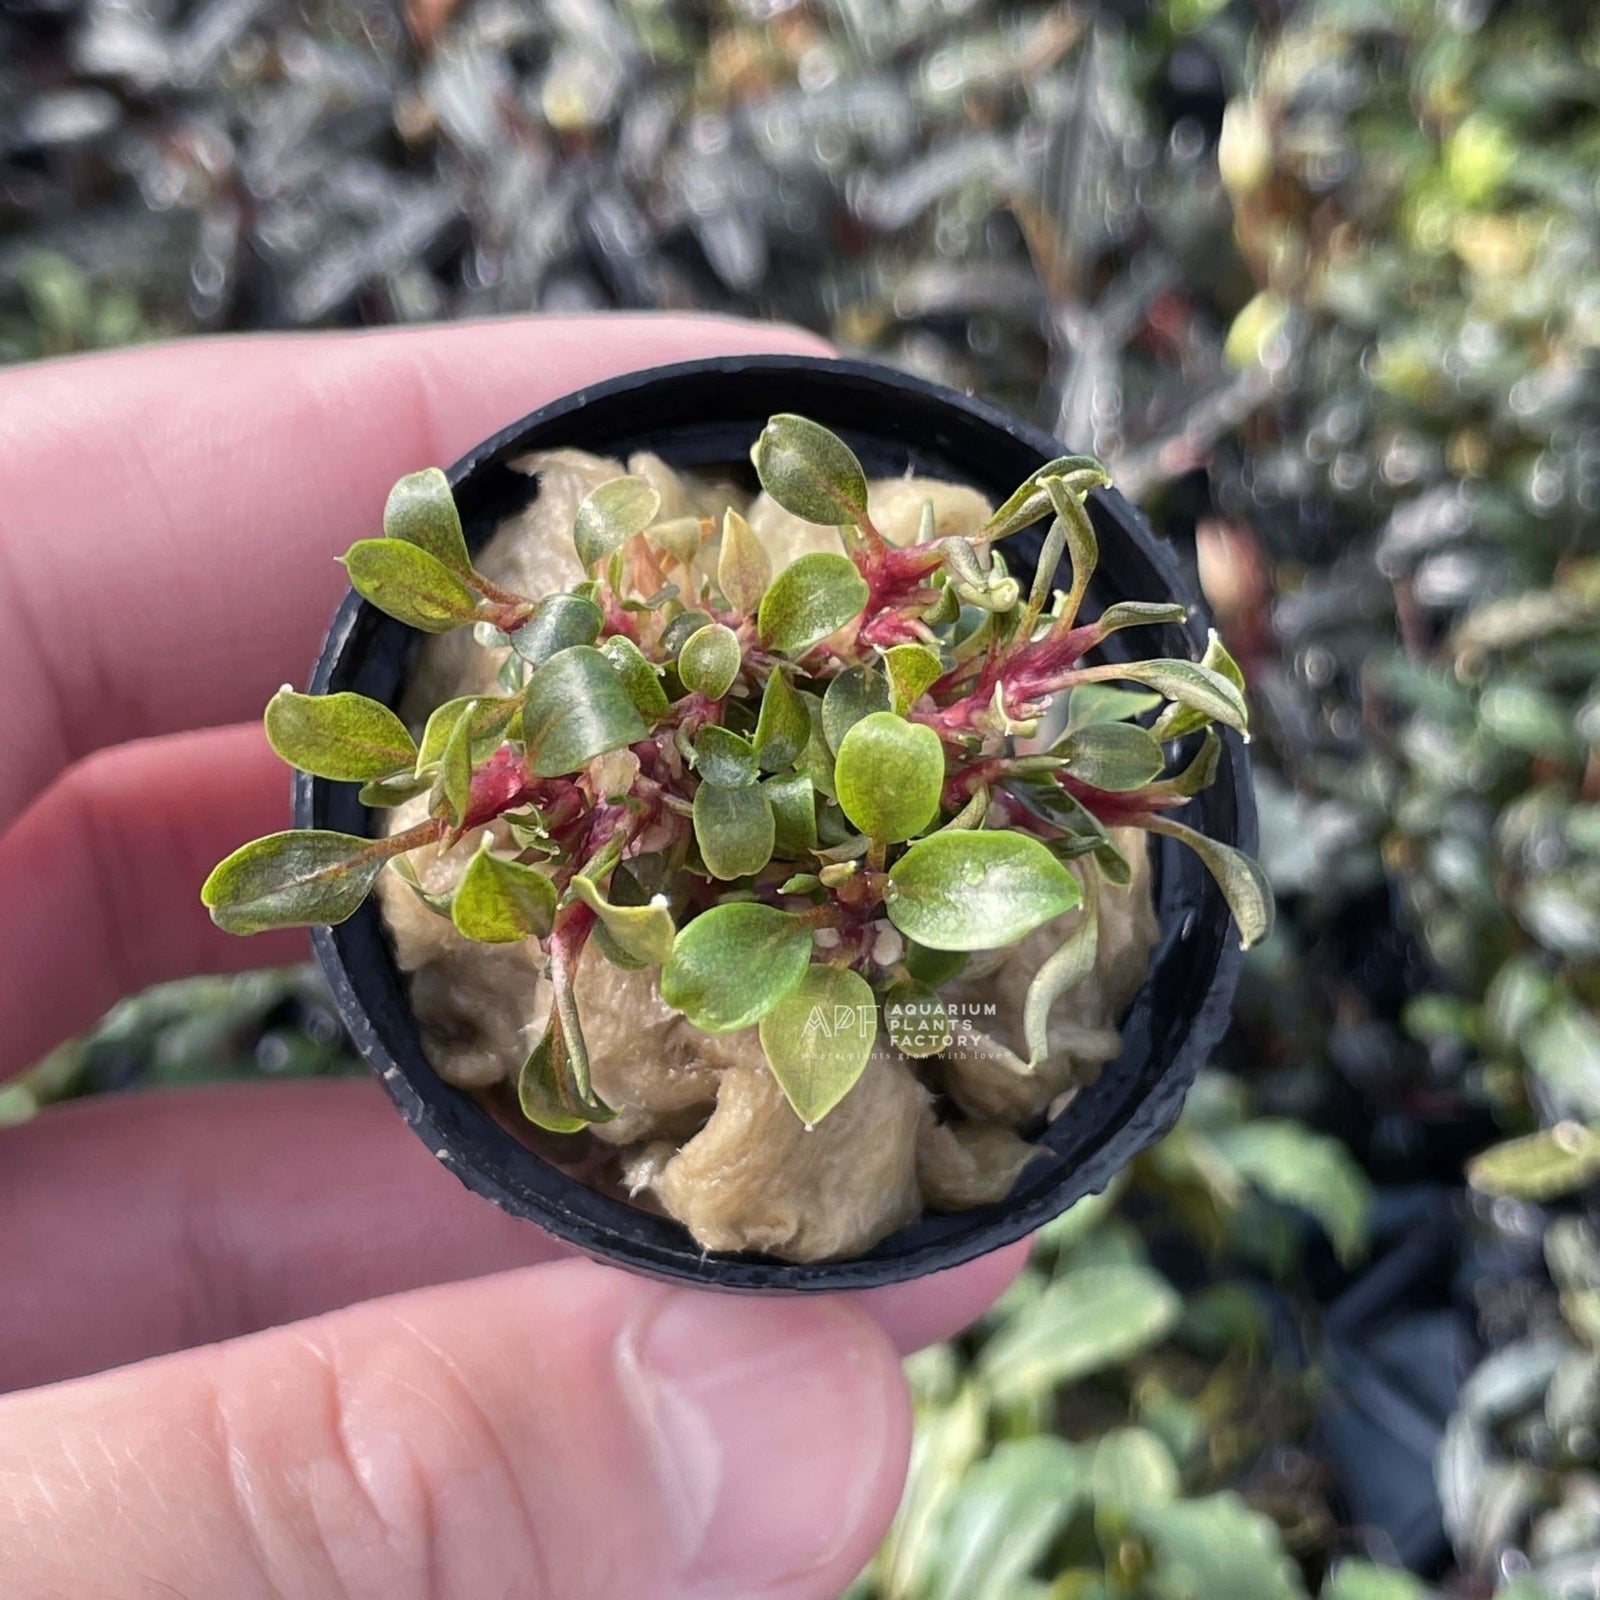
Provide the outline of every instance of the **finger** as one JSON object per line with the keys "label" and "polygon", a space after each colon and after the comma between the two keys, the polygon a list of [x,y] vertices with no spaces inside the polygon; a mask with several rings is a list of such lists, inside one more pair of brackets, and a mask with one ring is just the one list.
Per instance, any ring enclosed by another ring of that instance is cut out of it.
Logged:
{"label": "finger", "polygon": [[697,356],[752,351],[821,351],[818,341],[792,330],[703,317],[530,318],[377,334],[266,336],[205,341],[15,369],[0,376],[0,718],[7,756],[0,778],[0,828],[72,760],[101,745],[180,729],[235,722],[254,714],[281,681],[302,681],[346,578],[331,558],[376,527],[388,486],[406,470],[448,462],[497,427],[557,397],[614,374]]}
{"label": "finger", "polygon": [[[375,1296],[547,1259],[560,1248],[537,1229],[473,1196],[435,1162],[370,1081],[213,1086],[176,1093],[128,1094],[69,1103],[0,1134],[0,1215],[30,1220],[0,1233],[0,1389],[40,1384],[254,1331]],[[903,1351],[950,1335],[980,1315],[1022,1264],[1020,1247],[914,1282],[870,1292],[860,1299]]]}
{"label": "finger", "polygon": [[325,1600],[329,1596],[428,1596],[430,1600],[616,1600],[826,1600],[849,1583],[878,1540],[898,1500],[909,1438],[908,1405],[894,1349],[870,1318],[844,1301],[740,1299],[671,1288],[571,1260],[369,1304],[295,1327],[0,1402],[0,1544],[14,1583],[36,1600],[127,1593],[129,1573],[151,1594],[224,1595],[233,1600]]}
{"label": "finger", "polygon": [[191,974],[236,971],[307,959],[310,947],[303,931],[275,932],[244,941],[215,927],[198,898],[206,874],[240,841],[289,826],[289,775],[256,723],[147,740],[100,751],[73,766],[0,839],[0,976],[0,1079],[87,1027],[119,998],[157,982]]}

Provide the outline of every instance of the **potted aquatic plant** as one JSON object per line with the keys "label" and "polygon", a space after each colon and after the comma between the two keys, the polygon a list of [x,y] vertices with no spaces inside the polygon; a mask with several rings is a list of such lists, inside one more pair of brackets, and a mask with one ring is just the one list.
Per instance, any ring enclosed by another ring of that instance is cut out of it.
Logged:
{"label": "potted aquatic plant", "polygon": [[337,620],[310,693],[280,690],[265,713],[271,743],[300,773],[296,829],[245,844],[213,871],[202,894],[219,925],[240,933],[311,924],[347,1023],[409,1119],[468,1184],[588,1248],[638,1267],[748,1287],[827,1287],[910,1276],[995,1247],[1099,1183],[1171,1118],[1225,1011],[1238,949],[1267,931],[1271,895],[1250,856],[1243,681],[1217,636],[1200,637],[1172,570],[1092,459],[1058,453],[977,404],[878,369],[793,358],[692,364],[592,390],[509,429],[453,470],[411,473],[390,494],[381,529],[343,557],[356,594]]}

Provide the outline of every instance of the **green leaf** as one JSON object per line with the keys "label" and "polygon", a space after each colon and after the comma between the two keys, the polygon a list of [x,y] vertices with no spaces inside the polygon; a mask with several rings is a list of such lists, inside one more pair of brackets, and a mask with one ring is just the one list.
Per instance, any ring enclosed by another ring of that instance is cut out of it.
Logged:
{"label": "green leaf", "polygon": [[323,695],[303,695],[285,686],[268,703],[264,719],[268,740],[275,752],[289,764],[320,777],[343,781],[363,781],[387,776],[412,765],[417,749],[406,727],[394,713],[380,703],[357,694],[345,692]]}
{"label": "green leaf", "polygon": [[1214,781],[1220,762],[1222,750],[1221,742],[1212,726],[1204,730],[1203,742],[1193,758],[1183,770],[1163,782],[1163,786],[1173,793],[1189,797],[1200,793]]}
{"label": "green leaf", "polygon": [[1024,1036],[1028,1047],[1028,1066],[1036,1066],[1048,1053],[1048,1023],[1050,1011],[1058,999],[1084,980],[1094,969],[1098,948],[1098,918],[1094,901],[1095,891],[1091,890],[1085,914],[1063,943],[1038,969],[1028,986],[1023,1007]]}
{"label": "green leaf", "polygon": [[755,749],[748,740],[716,724],[707,724],[696,737],[694,769],[699,777],[706,782],[732,788],[744,787],[756,782],[758,767]]}
{"label": "green leaf", "polygon": [[487,746],[497,746],[506,735],[520,708],[520,697],[462,696],[443,703],[429,715],[416,755],[415,765],[418,772],[439,761],[463,717],[470,722],[469,740],[475,754]]}
{"label": "green leaf", "polygon": [[530,865],[493,856],[487,838],[462,873],[451,902],[451,919],[458,932],[467,938],[481,943],[506,943],[547,936],[551,932],[557,901],[556,889],[550,878]]}
{"label": "green leaf", "polygon": [[815,790],[809,776],[801,772],[765,780],[762,789],[771,806],[775,823],[774,856],[783,859],[800,859],[816,848],[817,839]]}
{"label": "green leaf", "polygon": [[611,904],[589,878],[579,873],[572,880],[572,890],[577,897],[595,911],[599,919],[593,938],[604,956],[616,965],[633,971],[662,964],[670,957],[675,937],[675,930],[665,897],[658,894],[642,907]]}
{"label": "green leaf", "polygon": [[823,732],[830,750],[837,752],[850,729],[867,715],[891,710],[891,692],[886,676],[867,666],[853,666],[845,669],[830,680],[823,696],[821,718]]}
{"label": "green leaf", "polygon": [[452,828],[458,829],[464,826],[470,808],[473,771],[471,714],[470,709],[454,726],[441,754],[430,803],[430,811],[435,815],[444,817]]}
{"label": "green leaf", "polygon": [[1138,602],[1120,602],[1105,609],[1094,625],[1102,638],[1127,627],[1183,623],[1187,617],[1186,607],[1176,603]]}
{"label": "green leaf", "polygon": [[869,1061],[877,1033],[877,1008],[872,990],[863,978],[848,969],[810,963],[798,984],[761,1017],[758,1034],[770,1068],[797,1115],[808,1128],[817,1125],[855,1085]]}
{"label": "green leaf", "polygon": [[1204,1136],[1213,1151],[1237,1173],[1270,1199],[1305,1211],[1323,1227],[1341,1261],[1349,1264],[1359,1257],[1365,1247],[1367,1218],[1371,1203],[1370,1184],[1343,1144],[1289,1119],[1259,1117],[1235,1126],[1208,1130]]}
{"label": "green leaf", "polygon": [[1600,1179],[1600,1125],[1589,1125],[1573,1120],[1564,1120],[1534,1134],[1500,1143],[1474,1157],[1466,1167],[1470,1184],[1487,1194],[1543,1203],[1576,1193]]}
{"label": "green leaf", "polygon": [[890,709],[904,716],[917,701],[943,674],[943,663],[936,652],[921,644],[907,643],[891,647],[883,656],[884,670],[890,690]]}
{"label": "green leaf", "polygon": [[572,538],[580,561],[589,571],[650,524],[660,507],[660,496],[657,490],[641,477],[625,476],[600,484],[579,505]]}
{"label": "green leaf", "polygon": [[999,1402],[1030,1399],[1122,1362],[1160,1340],[1173,1328],[1182,1310],[1182,1300],[1165,1279],[1146,1266],[1134,1264],[1087,1265],[1056,1279],[1044,1293],[992,1336],[979,1357],[978,1370]]}
{"label": "green leaf", "polygon": [[890,711],[872,713],[854,724],[839,745],[835,774],[839,802],[850,822],[871,838],[896,844],[919,835],[937,818],[945,774],[944,747],[937,733],[927,725],[912,723]]}
{"label": "green leaf", "polygon": [[[1210,714],[1186,702],[1168,707],[1157,720],[1151,731],[1161,743],[1183,736],[1204,726]],[[1242,670],[1223,644],[1214,628],[1209,634],[1207,647],[1199,665],[1223,679],[1238,691],[1240,703],[1244,703],[1245,680]]]}
{"label": "green leaf", "polygon": [[1109,684],[1087,683],[1076,686],[1069,695],[1067,732],[1095,724],[1120,722],[1141,715],[1162,705],[1164,697],[1154,692],[1124,689]]}
{"label": "green leaf", "polygon": [[1240,931],[1241,947],[1247,949],[1259,942],[1271,931],[1275,910],[1271,886],[1259,865],[1241,851],[1211,839],[1195,830],[1165,817],[1152,816],[1140,824],[1149,830],[1176,838],[1195,852],[1216,881],[1228,903]]}
{"label": "green leaf", "polygon": [[967,963],[967,953],[932,949],[909,940],[904,962],[912,978],[922,984],[936,989],[960,973]]}
{"label": "green leaf", "polygon": [[836,797],[834,779],[834,759],[831,747],[826,738],[822,701],[815,695],[801,691],[799,697],[806,708],[810,722],[810,732],[805,749],[795,763],[798,769],[806,773],[818,793],[830,800]]}
{"label": "green leaf", "polygon": [[1098,544],[1092,521],[1081,495],[1075,493],[1064,478],[1052,476],[1043,479],[1042,484],[1062,525],[1071,573],[1070,587],[1058,614],[1064,618],[1075,618],[1099,559]]}
{"label": "green leaf", "polygon": [[377,608],[409,626],[431,633],[442,633],[475,619],[477,600],[460,577],[420,546],[396,539],[359,540],[341,557],[354,588]]}
{"label": "green leaf", "polygon": [[[1242,731],[1247,731],[1248,713],[1242,692],[1223,675],[1201,664],[1175,658],[1167,659],[1158,658],[1134,663],[1121,663],[1088,669],[1085,681],[1098,681],[1109,678],[1131,680],[1149,685],[1180,705],[1199,714],[1198,726],[1211,719]],[[1158,722],[1153,734],[1160,740],[1175,737],[1175,733]]]}
{"label": "green leaf", "polygon": [[754,739],[755,749],[764,770],[775,771],[795,761],[805,749],[811,734],[810,714],[799,694],[790,684],[782,671],[773,669],[764,687]]}
{"label": "green leaf", "polygon": [[984,531],[993,540],[1005,538],[1037,521],[1052,509],[1052,502],[1045,485],[1046,480],[1053,478],[1062,480],[1069,491],[1081,494],[1110,483],[1109,474],[1094,458],[1080,455],[1057,458],[1042,467],[1019,487],[991,517]]}
{"label": "green leaf", "polygon": [[556,593],[544,599],[527,622],[510,635],[510,643],[516,654],[533,666],[538,668],[560,651],[575,646],[591,645],[598,637],[605,619],[601,610],[592,600],[570,594]]}
{"label": "green leaf", "polygon": [[691,635],[714,621],[710,614],[702,609],[690,608],[682,611],[668,622],[661,634],[659,644],[663,652],[675,658]]}
{"label": "green leaf", "polygon": [[727,694],[739,672],[742,661],[742,651],[737,637],[732,630],[720,623],[713,623],[696,630],[684,643],[678,657],[678,676],[687,690],[717,701]]}
{"label": "green leaf", "polygon": [[372,780],[362,785],[357,797],[362,805],[374,809],[384,809],[398,806],[431,788],[431,776],[405,773],[395,776]]}
{"label": "green leaf", "polygon": [[523,1115],[537,1126],[556,1134],[577,1133],[592,1123],[608,1121],[615,1114],[587,1088],[587,1062],[580,1035],[574,1046],[568,1044],[567,1033],[576,1026],[576,1014],[570,1004],[561,1005],[559,995],[545,1032],[519,1072],[518,1099]]}
{"label": "green leaf", "polygon": [[717,571],[717,584],[732,609],[744,615],[755,615],[772,576],[771,562],[766,550],[744,517],[730,507],[724,515]]}
{"label": "green leaf", "polygon": [[1160,775],[1166,763],[1162,748],[1147,730],[1124,721],[1094,724],[1065,735],[1052,749],[1065,762],[1065,770],[1079,781],[1113,793],[1141,789]]}
{"label": "green leaf", "polygon": [[1075,877],[1037,839],[1011,831],[940,833],[912,844],[890,871],[886,913],[899,930],[926,947],[944,950],[996,949],[1014,943],[1036,927],[1081,903],[1081,890]]}
{"label": "green leaf", "polygon": [[935,991],[924,984],[911,981],[898,984],[888,989],[883,1001],[884,1026],[895,1046],[906,1056],[921,1059],[938,1055],[950,1045],[952,1030],[946,1009]]}
{"label": "green leaf", "polygon": [[1091,1472],[1091,1494],[1095,1503],[1097,1531],[1112,1540],[1126,1532],[1126,1515],[1147,1504],[1168,1502],[1177,1497],[1180,1487],[1179,1470],[1168,1447],[1154,1434],[1140,1427],[1115,1428],[1102,1435],[1094,1448]]}
{"label": "green leaf", "polygon": [[870,595],[869,587],[852,562],[842,554],[817,552],[801,556],[774,579],[761,601],[758,613],[758,631],[762,644],[771,651],[798,657],[860,615]]}
{"label": "green leaf", "polygon": [[532,673],[524,694],[523,733],[532,775],[546,777],[575,772],[599,755],[646,738],[648,731],[622,680],[605,655],[590,646],[576,646],[559,652]]}
{"label": "green leaf", "polygon": [[1112,884],[1125,885],[1131,881],[1131,867],[1102,823],[1072,795],[1056,783],[1014,781],[1006,785],[1008,792],[1028,810],[1063,831],[1074,854],[1092,853],[1103,876]]}
{"label": "green leaf", "polygon": [[232,853],[214,868],[201,888],[201,898],[217,925],[230,933],[249,934],[276,928],[338,924],[353,914],[367,897],[386,857],[382,846],[369,839],[323,830],[290,830],[253,840]]}
{"label": "green leaf", "polygon": [[1343,1559],[1337,1564],[1320,1591],[1320,1600],[1432,1600],[1433,1592],[1408,1572],[1355,1559]]}
{"label": "green leaf", "polygon": [[470,579],[472,568],[457,507],[445,472],[435,466],[401,477],[391,489],[384,509],[382,526],[384,537],[417,545],[449,570]]}
{"label": "green leaf", "polygon": [[799,984],[811,963],[812,929],[796,915],[753,902],[732,902],[714,906],[697,917],[678,933],[669,959],[663,968],[660,986],[663,999],[703,1031],[719,1034],[751,1026]]}
{"label": "green leaf", "polygon": [[669,704],[658,669],[649,661],[632,641],[621,635],[614,635],[604,640],[599,648],[621,679],[626,692],[648,725],[667,714]]}
{"label": "green leaf", "polygon": [[696,790],[693,802],[693,822],[696,841],[704,864],[713,877],[725,881],[757,873],[771,860],[775,842],[775,821],[770,801],[760,786],[732,787],[703,781]]}
{"label": "green leaf", "polygon": [[1246,1504],[1237,1494],[1227,1492],[1200,1499],[1176,1499],[1132,1508],[1131,1522],[1155,1550],[1155,1565],[1144,1581],[1152,1600],[1209,1600],[1226,1595],[1227,1600],[1305,1600],[1305,1591],[1275,1523]]}
{"label": "green leaf", "polygon": [[867,487],[864,472],[854,454],[837,436],[809,419],[790,414],[777,414],[768,421],[750,454],[763,488],[782,508],[806,521],[829,527],[864,522],[867,512]]}
{"label": "green leaf", "polygon": [[1087,1497],[1089,1453],[1054,1436],[1039,1435],[1001,1441],[989,1456],[971,1468],[957,1488],[946,1513],[936,1556],[930,1564],[932,1580],[927,1600],[1016,1600],[1019,1588],[1073,1518]]}

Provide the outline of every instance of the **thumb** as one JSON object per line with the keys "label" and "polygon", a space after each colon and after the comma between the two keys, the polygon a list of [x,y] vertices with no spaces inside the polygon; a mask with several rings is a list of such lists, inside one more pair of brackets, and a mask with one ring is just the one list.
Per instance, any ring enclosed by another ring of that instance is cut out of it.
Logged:
{"label": "thumb", "polygon": [[876,1324],[847,1300],[747,1300],[667,1287],[571,1260],[396,1297],[279,1330],[0,1401],[0,1565],[24,1600],[191,1594],[234,1600],[599,1600],[821,1600],[839,1593],[865,1562],[897,1503],[908,1445],[909,1413],[895,1352]]}

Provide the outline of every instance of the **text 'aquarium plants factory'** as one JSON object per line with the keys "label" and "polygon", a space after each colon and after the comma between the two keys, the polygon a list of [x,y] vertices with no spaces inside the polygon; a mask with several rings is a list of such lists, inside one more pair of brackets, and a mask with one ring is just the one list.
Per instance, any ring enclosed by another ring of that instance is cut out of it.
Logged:
{"label": "text 'aquarium plants factory'", "polygon": [[237,933],[311,923],[347,1024],[409,1121],[468,1185],[594,1253],[649,1271],[748,1288],[829,1288],[905,1279],[997,1248],[1096,1188],[1169,1124],[1225,1017],[1240,948],[1265,933],[1271,898],[1254,862],[1241,675],[1186,593],[1166,552],[1090,458],[1072,455],[992,409],[896,373],[822,360],[765,357],[662,369],[581,393],[508,428],[447,474],[428,468],[396,483],[381,524],[343,557],[356,593],[337,617],[309,695],[282,689],[265,713],[271,743],[300,773],[295,830],[245,844],[214,871],[203,894],[218,924]]}

